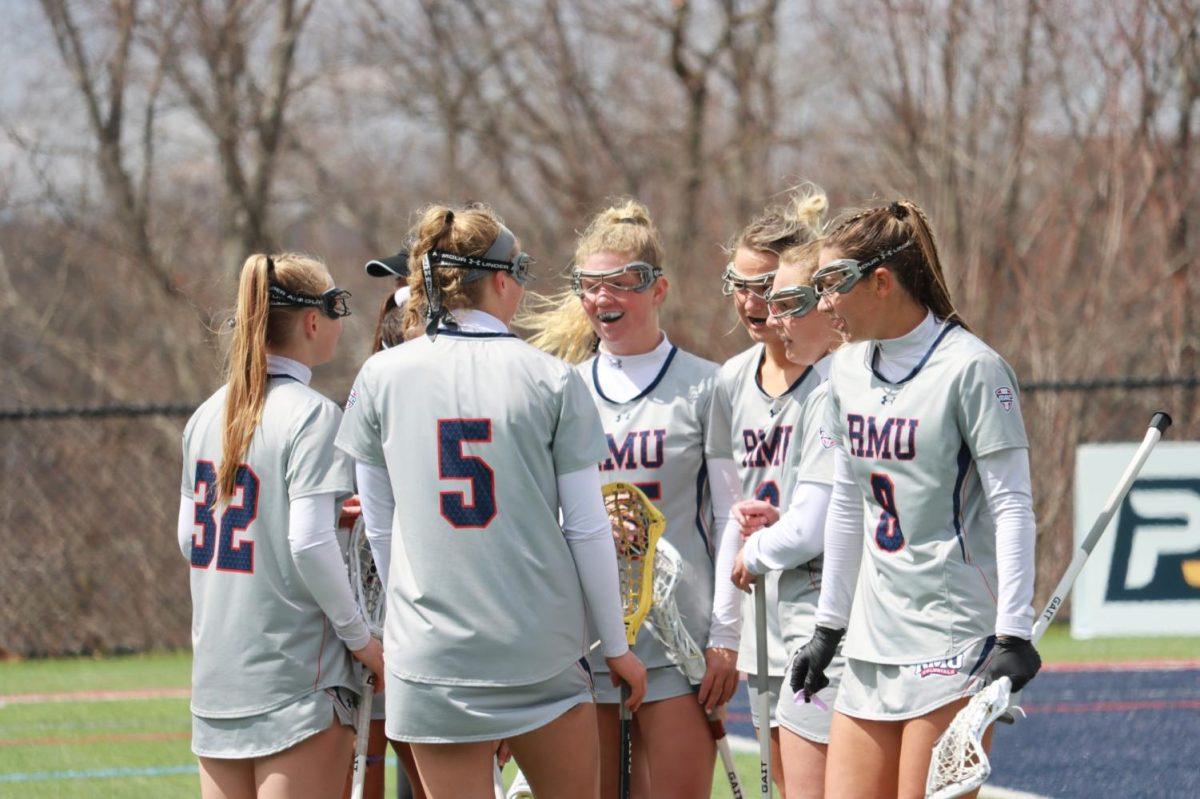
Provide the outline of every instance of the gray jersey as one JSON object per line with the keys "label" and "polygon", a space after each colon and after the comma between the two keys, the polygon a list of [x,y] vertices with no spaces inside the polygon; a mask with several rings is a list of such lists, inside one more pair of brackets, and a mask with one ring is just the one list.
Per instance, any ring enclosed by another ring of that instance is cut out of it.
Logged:
{"label": "gray jersey", "polygon": [[302,383],[283,376],[269,379],[262,417],[237,476],[237,488],[228,502],[215,506],[217,477],[222,461],[222,437],[226,390],[224,386],[203,403],[188,422],[183,435],[182,493],[196,497],[195,526],[191,554],[192,635],[193,651],[191,708],[194,715],[212,718],[233,718],[261,714],[312,691],[329,686],[354,686],[348,653],[294,566],[288,539],[291,500],[328,493],[349,496],[354,487],[351,461],[332,446],[342,415],[337,405]]}
{"label": "gray jersey", "polygon": [[[809,482],[829,485],[833,483],[834,461],[833,453],[836,443],[823,428],[826,420],[829,382],[820,382],[805,399],[801,411],[799,423],[793,435],[793,452],[790,461],[794,467],[793,483]],[[779,573],[779,619],[786,652],[791,653],[811,637],[816,623],[815,619],[821,584],[822,557],[818,557],[797,568],[785,570]]]}
{"label": "gray jersey", "polygon": [[533,684],[560,673],[584,655],[586,630],[584,598],[576,567],[558,520],[559,501],[556,476],[593,466],[606,452],[600,421],[585,385],[571,367],[508,334],[442,330],[434,341],[423,337],[373,355],[358,373],[336,444],[361,462],[387,467],[396,504],[384,639],[389,672],[406,680],[478,686]]}
{"label": "gray jersey", "polygon": [[[685,564],[675,595],[684,626],[702,649],[708,642],[713,596],[713,552],[711,544],[712,519],[704,454],[705,426],[716,364],[672,347],[656,379],[638,395],[623,403],[607,398],[597,379],[597,363],[594,357],[578,367],[595,399],[608,445],[599,466],[602,482],[622,481],[637,484],[667,519],[663,535],[679,552]],[[648,668],[672,665],[660,643],[644,629],[639,633],[634,651]],[[590,660],[595,671],[607,671],[607,664],[596,654]]]}
{"label": "gray jersey", "polygon": [[[743,497],[765,500],[778,507],[786,508],[796,483],[795,452],[798,448],[805,399],[822,381],[813,369],[808,369],[779,397],[771,397],[762,388],[759,373],[765,350],[763,344],[756,344],[720,366],[716,378],[706,446],[708,457],[733,459],[738,469]],[[767,573],[768,640],[769,676],[784,676],[787,664],[787,652],[779,621],[780,571]],[[750,674],[757,673],[756,643],[753,598],[747,594],[742,601],[742,630],[737,668]],[[797,568],[798,578],[788,586],[793,593],[806,581],[818,584],[820,564],[818,559]]]}
{"label": "gray jersey", "polygon": [[954,323],[946,325],[925,356],[909,375],[897,383],[886,382],[873,368],[874,342],[846,346],[834,356],[827,428],[848,453],[854,476],[864,496],[865,551],[845,642],[846,656],[877,663],[902,664],[952,657],[974,640],[993,633],[996,610],[995,530],[975,465],[976,458],[1009,448],[1028,447],[1012,367],[974,335]]}

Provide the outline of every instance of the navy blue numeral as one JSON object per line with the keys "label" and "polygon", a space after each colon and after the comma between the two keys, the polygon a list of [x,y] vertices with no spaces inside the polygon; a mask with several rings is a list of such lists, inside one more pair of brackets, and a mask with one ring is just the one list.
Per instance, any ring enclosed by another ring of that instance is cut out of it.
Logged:
{"label": "navy blue numeral", "polygon": [[471,502],[467,503],[464,491],[440,491],[439,498],[441,515],[454,527],[460,529],[482,529],[487,527],[497,514],[494,471],[482,458],[472,455],[464,455],[462,447],[464,442],[488,443],[492,441],[492,423],[490,419],[450,419],[438,421],[438,451],[439,477],[444,480],[469,480],[471,484]]}
{"label": "navy blue numeral", "polygon": [[905,542],[895,502],[894,483],[890,476],[884,473],[875,472],[871,474],[871,483],[873,495],[881,510],[875,534],[875,540],[880,549],[890,553],[896,552],[903,548]]}
{"label": "navy blue numeral", "polygon": [[661,499],[661,481],[654,481],[652,482],[641,482],[633,484],[645,494],[646,498],[652,501],[657,501]]}
{"label": "navy blue numeral", "polygon": [[218,540],[215,510],[217,491],[217,476],[214,464],[209,461],[197,461],[194,493],[203,495],[203,501],[195,502],[194,523],[201,528],[201,538],[198,542],[195,531],[192,538],[191,565],[202,570],[210,565],[215,552],[217,559],[217,570],[252,574],[254,546],[253,541],[236,541],[236,532],[247,530],[257,515],[260,482],[255,473],[245,464],[239,465],[235,478],[235,485],[242,490],[239,504],[227,506],[220,520],[220,535]]}
{"label": "navy blue numeral", "polygon": [[755,492],[755,499],[769,502],[773,507],[779,507],[781,502],[780,490],[777,483],[773,480],[769,480],[760,484]]}

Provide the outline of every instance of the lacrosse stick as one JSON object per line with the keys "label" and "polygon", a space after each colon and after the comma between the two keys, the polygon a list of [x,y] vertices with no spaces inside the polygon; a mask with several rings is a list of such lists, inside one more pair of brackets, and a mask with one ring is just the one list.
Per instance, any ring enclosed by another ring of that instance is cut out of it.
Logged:
{"label": "lacrosse stick", "polygon": [[[951,799],[961,796],[983,786],[993,769],[983,745],[983,736],[993,722],[1011,711],[1021,711],[1014,705],[1009,677],[1001,677],[974,696],[958,714],[934,744],[926,789],[926,799]],[[1161,411],[1155,413],[1144,438],[1106,504],[1077,550],[1032,630],[1031,642],[1037,644],[1060,608],[1079,573],[1129,491],[1153,448],[1172,423],[1171,416]]]}
{"label": "lacrosse stick", "polygon": [[[381,638],[386,599],[384,588],[372,556],[363,517],[359,516],[356,520],[350,536],[347,554],[347,563],[350,580],[359,609],[373,637]],[[354,770],[351,799],[362,799],[364,788],[367,764],[367,751],[373,694],[372,674],[364,665],[360,700],[357,712]]]}
{"label": "lacrosse stick", "polygon": [[[648,612],[652,601],[654,556],[656,545],[665,527],[665,518],[638,487],[628,483],[612,482],[601,487],[616,547],[620,587],[627,640],[631,647],[635,644],[638,631]],[[628,799],[632,772],[632,715],[628,708],[629,687],[622,683],[619,709],[620,725],[620,769],[618,782],[620,799]]]}
{"label": "lacrosse stick", "polygon": [[759,722],[758,734],[760,755],[760,795],[766,799],[771,799],[771,759],[769,714],[770,710],[768,641],[767,634],[766,577],[760,576],[755,579],[754,585],[757,668],[756,682],[759,706],[758,710]]}
{"label": "lacrosse stick", "polygon": [[[702,683],[706,670],[704,655],[684,625],[674,595],[675,589],[684,568],[682,557],[667,540],[659,540],[654,555],[653,600],[647,619],[648,630],[663,646],[669,659],[677,666],[694,687]],[[722,720],[715,713],[708,716],[709,725],[728,778],[733,799],[745,799],[732,752]]]}

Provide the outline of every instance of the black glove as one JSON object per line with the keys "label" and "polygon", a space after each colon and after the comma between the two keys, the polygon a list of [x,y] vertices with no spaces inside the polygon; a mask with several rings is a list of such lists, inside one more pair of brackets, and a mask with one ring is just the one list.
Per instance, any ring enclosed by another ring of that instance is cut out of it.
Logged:
{"label": "black glove", "polygon": [[795,653],[792,659],[790,677],[790,685],[793,692],[800,692],[803,688],[806,702],[829,684],[825,671],[835,656],[838,645],[845,633],[844,629],[833,629],[817,626],[811,639]]}
{"label": "black glove", "polygon": [[995,650],[986,673],[988,683],[1005,676],[1010,677],[1013,692],[1018,692],[1037,674],[1041,665],[1041,659],[1031,641],[1013,636],[997,636]]}

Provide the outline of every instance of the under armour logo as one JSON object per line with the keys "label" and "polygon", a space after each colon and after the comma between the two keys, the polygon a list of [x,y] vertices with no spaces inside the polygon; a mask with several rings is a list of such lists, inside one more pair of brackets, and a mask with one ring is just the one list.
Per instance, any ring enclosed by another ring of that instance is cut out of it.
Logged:
{"label": "under armour logo", "polygon": [[893,404],[895,400],[896,396],[894,393],[885,392],[881,399],[881,405],[886,405]]}

